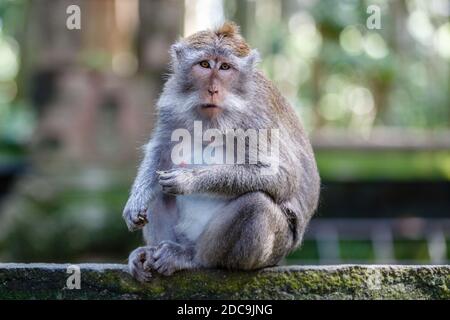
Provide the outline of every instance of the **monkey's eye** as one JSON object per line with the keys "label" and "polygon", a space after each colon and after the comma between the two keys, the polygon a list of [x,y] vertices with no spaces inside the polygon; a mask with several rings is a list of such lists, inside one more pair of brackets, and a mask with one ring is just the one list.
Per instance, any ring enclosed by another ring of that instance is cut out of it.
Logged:
{"label": "monkey's eye", "polygon": [[210,68],[210,65],[208,61],[204,60],[199,63],[201,67],[206,68]]}
{"label": "monkey's eye", "polygon": [[220,67],[221,70],[228,70],[230,69],[230,65],[226,63],[222,63]]}

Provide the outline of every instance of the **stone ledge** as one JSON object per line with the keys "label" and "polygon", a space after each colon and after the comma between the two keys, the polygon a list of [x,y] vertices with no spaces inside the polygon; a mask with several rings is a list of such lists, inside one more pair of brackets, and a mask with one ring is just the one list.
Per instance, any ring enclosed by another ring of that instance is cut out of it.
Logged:
{"label": "stone ledge", "polygon": [[450,266],[351,265],[327,266],[297,266],[275,267],[253,272],[230,272],[215,270],[180,272],[170,277],[157,276],[148,284],[137,283],[126,271],[126,265],[110,264],[79,264],[81,271],[81,289],[66,289],[66,282],[70,274],[66,273],[68,264],[28,264],[0,263],[0,299],[450,299]]}

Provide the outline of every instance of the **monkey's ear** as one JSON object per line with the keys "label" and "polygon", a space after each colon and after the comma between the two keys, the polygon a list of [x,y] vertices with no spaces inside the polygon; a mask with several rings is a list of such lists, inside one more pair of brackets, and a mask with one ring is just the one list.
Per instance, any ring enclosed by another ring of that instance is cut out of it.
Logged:
{"label": "monkey's ear", "polygon": [[180,41],[178,41],[171,46],[169,51],[171,58],[171,63],[173,67],[176,67],[183,59],[184,58],[185,44]]}
{"label": "monkey's ear", "polygon": [[249,54],[246,58],[246,64],[247,68],[251,69],[251,70],[255,69],[258,64],[261,60],[261,57],[259,51],[256,49],[252,49]]}

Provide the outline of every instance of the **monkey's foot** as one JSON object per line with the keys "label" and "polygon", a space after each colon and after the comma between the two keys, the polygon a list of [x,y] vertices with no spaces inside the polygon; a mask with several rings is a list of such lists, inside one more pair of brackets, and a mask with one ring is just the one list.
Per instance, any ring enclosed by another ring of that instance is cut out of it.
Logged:
{"label": "monkey's foot", "polygon": [[155,261],[153,258],[153,255],[156,249],[156,247],[145,246],[147,247],[140,247],[131,252],[128,260],[128,264],[129,270],[132,276],[141,282],[148,282],[152,276],[151,272],[152,266]]}
{"label": "monkey's foot", "polygon": [[152,269],[156,270],[157,272],[167,276],[172,274],[176,271],[193,268],[192,255],[182,246],[178,244],[171,241],[163,241],[157,246],[153,256],[154,261],[152,264]]}

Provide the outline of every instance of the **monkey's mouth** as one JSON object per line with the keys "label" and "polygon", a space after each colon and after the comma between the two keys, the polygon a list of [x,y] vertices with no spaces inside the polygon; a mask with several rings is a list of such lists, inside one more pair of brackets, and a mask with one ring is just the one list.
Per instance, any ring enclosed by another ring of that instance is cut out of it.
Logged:
{"label": "monkey's mouth", "polygon": [[217,105],[208,103],[207,104],[203,104],[199,107],[202,107],[200,108],[204,110],[207,109],[213,109],[217,108],[219,109],[221,108]]}
{"label": "monkey's mouth", "polygon": [[207,118],[214,118],[218,116],[221,113],[222,109],[221,107],[215,104],[207,103],[205,104],[201,104],[199,110],[200,114]]}

